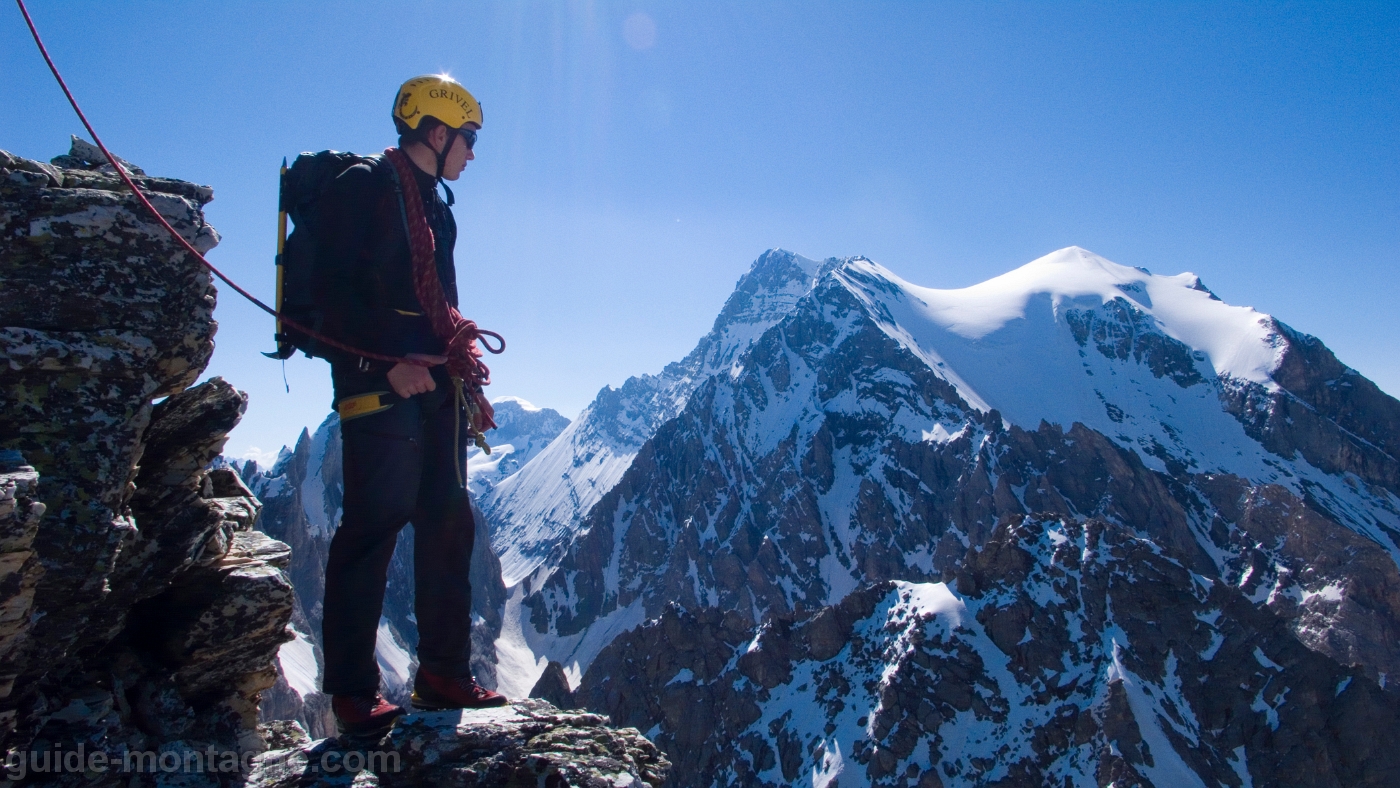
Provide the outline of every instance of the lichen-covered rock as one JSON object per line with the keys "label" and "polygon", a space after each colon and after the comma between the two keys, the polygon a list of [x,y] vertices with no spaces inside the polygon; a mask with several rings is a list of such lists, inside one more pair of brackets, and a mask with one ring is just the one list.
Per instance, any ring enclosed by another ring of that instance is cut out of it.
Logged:
{"label": "lichen-covered rock", "polygon": [[[192,384],[212,353],[214,293],[209,274],[166,234],[112,176],[54,168],[4,154],[0,158],[0,325],[0,448],[18,449],[40,472],[41,495],[48,506],[47,525],[37,533],[34,544],[45,570],[36,590],[34,610],[41,614],[20,657],[28,681],[66,666],[67,655],[94,623],[119,551],[138,529],[127,505],[153,398],[177,392]],[[197,248],[212,248],[218,236],[204,221],[200,207],[213,196],[162,193],[160,182],[148,182],[156,206]],[[17,176],[44,171],[44,180]]]}
{"label": "lichen-covered rock", "polygon": [[[46,165],[0,151],[0,416],[0,562],[0,634],[6,692],[0,692],[0,717],[12,724],[0,743],[12,752],[70,747],[78,741],[111,750],[175,747],[262,748],[255,729],[258,693],[276,679],[272,664],[290,613],[286,547],[252,531],[260,505],[232,471],[208,469],[246,406],[246,397],[218,378],[192,388],[213,351],[215,292],[208,272],[149,217],[92,146],[75,139],[69,153]],[[165,218],[201,251],[219,241],[200,210],[213,197],[210,188],[151,176],[123,162]],[[19,453],[32,469],[9,462]]]}
{"label": "lichen-covered rock", "polygon": [[[34,499],[38,478],[37,472],[25,463],[19,452],[4,449],[0,454],[0,666],[0,700],[11,694],[16,676],[14,654],[30,627],[34,591],[42,570],[32,544],[45,508],[44,504]],[[8,728],[13,722],[14,710],[8,710],[0,718],[0,727]]]}
{"label": "lichen-covered rock", "polygon": [[413,714],[403,718],[386,736],[379,740],[347,739],[302,740],[284,726],[268,732],[268,738],[297,745],[286,749],[272,749],[256,758],[245,785],[249,788],[284,788],[327,785],[454,786],[461,788],[536,788],[609,788],[659,786],[665,782],[671,765],[655,746],[633,728],[613,728],[605,717],[595,714],[562,711],[542,700],[521,700],[505,708]]}
{"label": "lichen-covered rock", "polygon": [[180,575],[165,592],[138,607],[130,625],[144,636],[141,646],[174,671],[173,677],[182,697],[196,701],[227,692],[228,687],[264,682],[250,692],[267,688],[276,680],[270,657],[281,643],[292,638],[285,627],[291,615],[292,590],[283,570],[291,559],[288,547],[254,530],[236,533],[226,554],[211,565],[200,566]]}
{"label": "lichen-covered rock", "polygon": [[[143,437],[143,451],[130,508],[139,525],[139,532],[123,547],[109,579],[109,605],[120,610],[160,590],[179,572],[199,562],[208,549],[216,560],[228,546],[231,530],[249,530],[260,506],[242,484],[224,491],[231,495],[214,493],[212,475],[204,470],[221,451],[228,432],[236,425],[246,407],[246,397],[220,378],[215,378],[168,398],[154,407],[152,420]],[[237,475],[219,471],[224,477]]]}

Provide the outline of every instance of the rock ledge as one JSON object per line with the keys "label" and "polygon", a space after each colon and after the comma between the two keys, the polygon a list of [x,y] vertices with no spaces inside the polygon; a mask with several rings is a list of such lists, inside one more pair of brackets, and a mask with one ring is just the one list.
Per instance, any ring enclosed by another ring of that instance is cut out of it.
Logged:
{"label": "rock ledge", "polygon": [[516,786],[559,788],[619,788],[623,786],[662,786],[671,768],[665,756],[635,728],[613,728],[605,716],[578,711],[563,711],[542,700],[524,699],[503,708],[409,714],[380,739],[342,737],[311,741],[294,722],[263,725],[265,737],[274,748],[256,758],[245,784],[249,788],[284,788],[327,785],[385,786],[458,786],[462,788]]}

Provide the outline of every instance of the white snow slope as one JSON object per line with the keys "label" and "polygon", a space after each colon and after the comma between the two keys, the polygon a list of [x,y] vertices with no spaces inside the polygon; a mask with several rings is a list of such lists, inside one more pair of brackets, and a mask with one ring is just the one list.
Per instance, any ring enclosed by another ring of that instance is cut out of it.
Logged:
{"label": "white snow slope", "polygon": [[[1361,533],[1386,547],[1400,562],[1400,549],[1378,522],[1400,530],[1400,499],[1382,490],[1316,469],[1300,456],[1282,458],[1266,450],[1220,402],[1223,390],[1252,384],[1272,392],[1279,388],[1270,376],[1277,368],[1287,343],[1270,315],[1220,302],[1192,273],[1162,276],[1112,262],[1079,247],[1064,248],[986,282],[959,290],[938,290],[911,285],[875,262],[857,258],[832,273],[865,303],[885,332],[918,355],[974,408],[999,411],[1005,420],[1032,431],[1043,421],[1068,428],[1077,421],[1135,451],[1150,469],[1165,470],[1165,457],[1181,462],[1193,473],[1229,472],[1258,483],[1275,483],[1319,498]],[[1081,347],[1070,324],[1078,315],[1117,316],[1122,312],[1106,312],[1120,298],[1149,321],[1126,329],[1138,333],[1159,332],[1190,347],[1198,376],[1192,383],[1156,374],[1145,364],[1111,358],[1096,350],[1093,336]]]}
{"label": "white snow slope", "polygon": [[513,475],[540,453],[570,422],[552,409],[539,407],[519,397],[503,396],[492,400],[497,428],[489,432],[487,437],[491,445],[490,455],[474,445],[468,448],[468,473],[472,497],[479,502],[487,498],[497,484]]}
{"label": "white snow slope", "polygon": [[[954,385],[969,403],[984,411],[994,408],[1018,425],[1032,429],[1043,419],[1056,424],[1103,422],[1096,392],[1111,386],[1088,376],[1072,333],[1063,329],[1068,309],[1090,310],[1121,297],[1152,317],[1161,331],[1191,347],[1219,375],[1274,386],[1269,376],[1279,362],[1282,343],[1272,328],[1270,317],[1251,308],[1226,305],[1203,288],[1195,275],[1160,276],[1114,263],[1078,247],[1068,247],[993,279],[961,290],[937,290],[910,284],[876,263],[857,259],[837,273],[877,311],[883,306],[894,321],[885,325],[888,332],[919,350],[926,361]],[[878,287],[880,279],[898,286],[894,292]]]}

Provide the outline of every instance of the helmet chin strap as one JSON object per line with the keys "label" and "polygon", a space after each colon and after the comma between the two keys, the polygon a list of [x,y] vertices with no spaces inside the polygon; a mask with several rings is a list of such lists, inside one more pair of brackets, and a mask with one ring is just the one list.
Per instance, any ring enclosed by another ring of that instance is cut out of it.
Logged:
{"label": "helmet chin strap", "polygon": [[447,156],[453,144],[455,143],[457,135],[455,133],[450,136],[440,152],[435,151],[437,164],[436,175],[437,184],[442,186],[446,194],[446,205],[451,208],[455,203],[455,196],[442,177]]}
{"label": "helmet chin strap", "polygon": [[453,141],[450,137],[441,151],[435,151],[437,166],[435,175],[437,179],[441,180],[443,172],[445,168],[445,161]]}

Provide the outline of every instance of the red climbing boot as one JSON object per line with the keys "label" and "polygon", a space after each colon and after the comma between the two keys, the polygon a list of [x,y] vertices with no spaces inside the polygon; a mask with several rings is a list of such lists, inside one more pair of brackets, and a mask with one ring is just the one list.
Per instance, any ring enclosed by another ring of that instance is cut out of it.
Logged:
{"label": "red climbing boot", "polygon": [[372,695],[334,695],[332,699],[332,709],[337,721],[337,726],[340,734],[361,735],[387,730],[392,727],[396,718],[405,714],[404,709],[387,701],[383,696],[376,693]]}
{"label": "red climbing boot", "polygon": [[430,711],[449,709],[470,709],[505,706],[508,702],[505,696],[480,686],[472,676],[449,678],[436,675],[420,667],[416,673],[411,702],[415,709]]}

